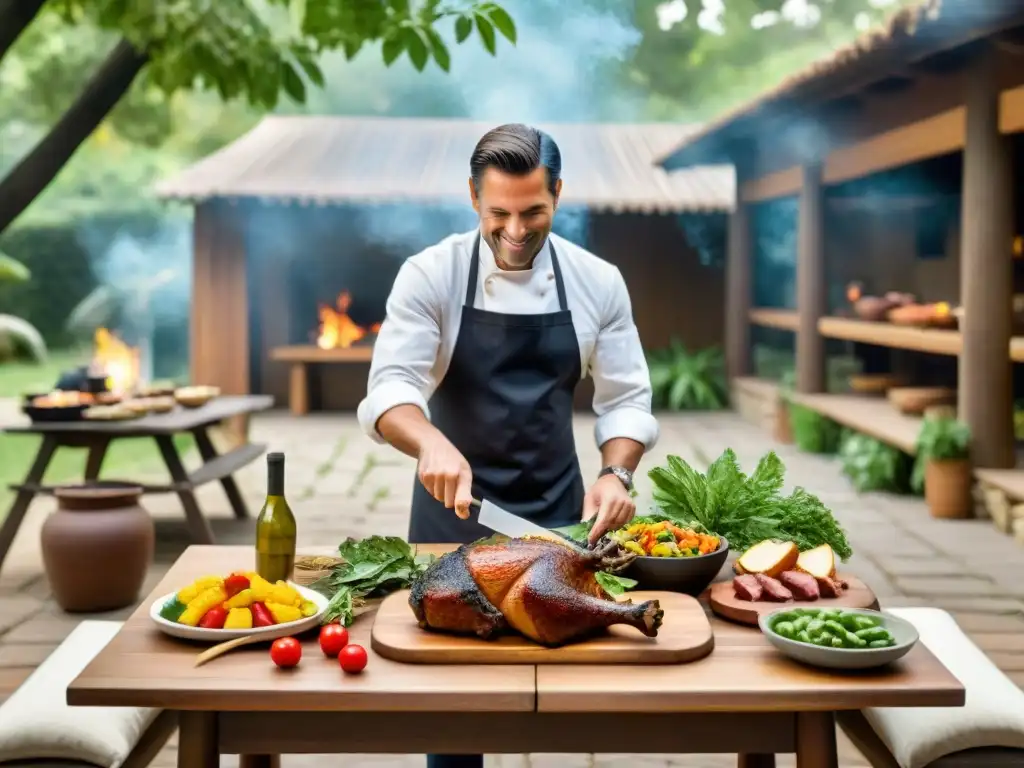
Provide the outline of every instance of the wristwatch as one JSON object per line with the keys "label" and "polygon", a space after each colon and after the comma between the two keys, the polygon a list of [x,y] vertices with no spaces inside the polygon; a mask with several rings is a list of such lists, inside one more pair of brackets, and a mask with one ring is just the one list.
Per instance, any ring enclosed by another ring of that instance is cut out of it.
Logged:
{"label": "wristwatch", "polygon": [[605,466],[599,473],[598,477],[600,478],[610,474],[618,478],[629,492],[633,490],[633,473],[628,469],[622,466]]}

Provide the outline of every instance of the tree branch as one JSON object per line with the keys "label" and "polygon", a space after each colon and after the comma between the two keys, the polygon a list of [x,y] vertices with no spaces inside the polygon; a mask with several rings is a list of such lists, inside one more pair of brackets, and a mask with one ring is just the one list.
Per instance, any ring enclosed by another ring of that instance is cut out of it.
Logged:
{"label": "tree branch", "polygon": [[129,42],[122,40],[111,52],[79,96],[47,134],[10,172],[0,183],[0,234],[35,200],[52,181],[81,145],[101,123],[127,91],[147,60],[146,56],[136,51]]}
{"label": "tree branch", "polygon": [[46,0],[0,0],[0,61],[10,49],[20,35],[38,14]]}

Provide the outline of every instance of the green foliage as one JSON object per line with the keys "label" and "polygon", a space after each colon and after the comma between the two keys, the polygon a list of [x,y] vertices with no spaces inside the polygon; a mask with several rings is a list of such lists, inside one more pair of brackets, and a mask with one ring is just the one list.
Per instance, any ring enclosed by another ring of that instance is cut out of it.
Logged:
{"label": "green foliage", "polygon": [[909,457],[899,450],[866,435],[848,431],[843,437],[839,452],[843,472],[849,479],[858,492],[882,491],[897,493],[905,493],[908,489],[911,462]]}
{"label": "green foliage", "polygon": [[724,370],[724,365],[721,349],[714,347],[691,353],[677,340],[673,339],[669,348],[650,352],[648,356],[648,361],[655,407],[664,407],[674,411],[685,410],[712,410],[724,408],[728,401]]}
{"label": "green foliage", "polygon": [[929,416],[924,419],[916,441],[916,455],[911,482],[912,489],[917,493],[923,493],[924,488],[925,466],[929,460],[966,460],[970,454],[971,432],[968,426],[955,418],[947,416]]}
{"label": "green foliage", "polygon": [[795,542],[802,550],[828,543],[844,562],[853,554],[844,531],[821,500],[799,487],[787,496],[782,495],[786,467],[773,451],[762,457],[753,473],[748,476],[742,472],[734,452],[729,448],[702,474],[677,456],[668,456],[666,466],[654,468],[648,473],[654,487],[654,499],[661,511],[682,526],[691,527],[725,537],[733,550],[741,551],[764,539],[779,539]]}
{"label": "green foliage", "polygon": [[25,265],[0,251],[0,283],[25,283],[30,279],[31,273]]}
{"label": "green foliage", "polygon": [[[43,362],[47,355],[47,347],[40,333],[30,322],[10,314],[0,314],[0,361],[6,361],[25,354],[34,362]],[[27,283],[31,277],[29,269],[23,264],[0,251],[0,283]]]}
{"label": "green foliage", "polygon": [[815,411],[791,401],[787,404],[795,444],[802,450],[810,453],[830,455],[838,452],[841,436],[841,428],[837,423]]}

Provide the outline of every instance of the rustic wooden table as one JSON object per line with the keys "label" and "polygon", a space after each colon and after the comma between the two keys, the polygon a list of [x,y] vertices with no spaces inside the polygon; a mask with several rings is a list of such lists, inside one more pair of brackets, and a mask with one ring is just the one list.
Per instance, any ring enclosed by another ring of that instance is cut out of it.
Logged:
{"label": "rustic wooden table", "polygon": [[868,707],[962,707],[965,689],[922,644],[891,670],[838,675],[798,665],[778,655],[755,629],[712,620],[717,645],[711,655],[694,663],[664,666],[560,666],[407,665],[389,661],[370,651],[371,616],[362,616],[350,630],[352,641],[363,645],[371,655],[366,669],[358,676],[346,675],[319,651],[314,635],[305,642],[300,666],[286,672],[273,667],[264,648],[237,650],[198,669],[193,666],[199,647],[162,635],[147,618],[151,601],[202,575],[252,566],[253,550],[243,547],[190,546],[124,628],[67,689],[70,705],[155,707],[179,711],[179,767],[214,768],[221,754],[240,754],[244,768],[278,765],[278,755],[298,753],[738,753],[745,768],[772,766],[775,753],[796,752],[799,768],[834,768],[837,764],[834,713]]}
{"label": "rustic wooden table", "polygon": [[[151,414],[139,419],[124,421],[31,422],[27,418],[24,423],[3,427],[4,433],[41,435],[42,439],[34,461],[23,481],[10,487],[17,493],[0,530],[0,564],[1,568],[31,502],[37,494],[51,494],[56,487],[43,484],[44,474],[57,450],[66,447],[88,449],[83,481],[96,483],[109,446],[114,440],[128,438],[151,438],[155,440],[172,481],[163,485],[139,484],[144,493],[176,493],[181,501],[193,540],[202,544],[214,544],[212,531],[196,500],[195,489],[208,482],[220,481],[235,515],[240,518],[248,517],[248,510],[232,475],[264,453],[266,445],[247,443],[219,456],[207,433],[210,427],[225,420],[269,409],[274,404],[271,396],[223,396],[195,409],[179,408],[164,414]],[[194,473],[187,472],[172,438],[178,433],[191,433],[204,462]]]}

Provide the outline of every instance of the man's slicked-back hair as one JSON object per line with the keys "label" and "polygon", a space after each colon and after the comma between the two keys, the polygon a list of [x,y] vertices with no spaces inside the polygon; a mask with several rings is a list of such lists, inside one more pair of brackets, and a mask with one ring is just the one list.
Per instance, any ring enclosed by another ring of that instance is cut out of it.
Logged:
{"label": "man's slicked-back hair", "polygon": [[490,167],[511,175],[527,175],[542,166],[547,170],[548,188],[552,195],[556,195],[556,184],[561,175],[561,158],[559,148],[550,135],[535,128],[523,124],[516,123],[502,125],[487,132],[476,145],[470,161],[471,177],[479,195],[484,172]]}

